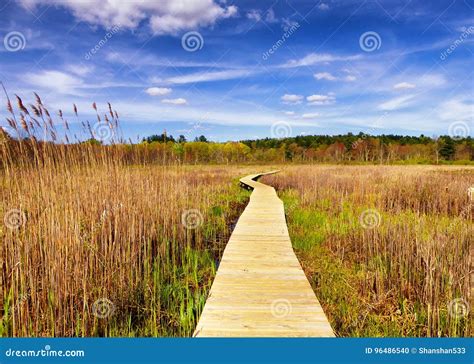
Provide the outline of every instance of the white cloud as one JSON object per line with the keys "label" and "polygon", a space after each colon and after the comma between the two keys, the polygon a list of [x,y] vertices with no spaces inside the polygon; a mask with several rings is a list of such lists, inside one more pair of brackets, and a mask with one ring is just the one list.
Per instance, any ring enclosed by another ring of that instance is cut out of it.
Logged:
{"label": "white cloud", "polygon": [[94,67],[81,64],[71,64],[73,65],[69,65],[65,68],[70,72],[73,73],[79,76],[83,76],[88,74],[92,72]]}
{"label": "white cloud", "polygon": [[272,8],[270,8],[267,12],[266,14],[265,21],[269,23],[274,23],[278,22],[278,20],[275,16],[274,12]]}
{"label": "white cloud", "polygon": [[51,70],[46,71],[31,73],[24,75],[25,80],[26,80],[32,85],[41,88],[45,89],[54,90],[60,93],[69,94],[79,94],[75,89],[83,85],[83,81],[79,78],[69,74],[63,72]]}
{"label": "white cloud", "polygon": [[187,100],[183,98],[178,98],[174,99],[164,99],[163,98],[162,103],[168,104],[179,105],[183,105],[187,104]]}
{"label": "white cloud", "polygon": [[329,10],[329,6],[328,5],[324,3],[320,3],[318,6],[318,9],[321,10]]}
{"label": "white cloud", "polygon": [[289,104],[298,104],[302,102],[303,98],[303,96],[302,95],[290,94],[286,94],[281,97],[282,102]]}
{"label": "white cloud", "polygon": [[287,18],[282,18],[281,20],[281,24],[282,28],[285,32],[293,28],[293,29],[299,27],[299,23],[297,21],[291,20]]}
{"label": "white cloud", "polygon": [[315,65],[315,64],[322,63],[337,61],[348,61],[360,59],[362,55],[346,56],[339,56],[328,54],[311,53],[300,59],[291,60],[282,65],[281,67],[290,68]]}
{"label": "white cloud", "polygon": [[443,85],[447,82],[444,76],[439,74],[424,74],[419,80],[418,78],[418,83],[425,87],[438,87]]}
{"label": "white cloud", "polygon": [[328,72],[320,72],[322,73],[318,73],[314,74],[314,76],[317,80],[321,80],[334,81],[339,80],[347,82],[351,82],[356,81],[357,78],[356,77],[352,75],[348,75],[344,77],[337,77],[332,74]]}
{"label": "white cloud", "polygon": [[211,26],[219,20],[237,15],[237,7],[233,5],[229,6],[219,4],[211,0],[167,0],[153,1],[149,0],[141,1],[116,1],[90,0],[86,1],[68,0],[21,0],[21,4],[28,9],[38,5],[60,6],[69,9],[77,19],[96,25],[100,25],[109,28],[116,26],[128,29],[136,29],[141,22],[147,20],[154,34],[176,34],[181,31],[195,29],[200,27]]}
{"label": "white cloud", "polygon": [[358,79],[354,76],[352,75],[348,75],[343,79],[348,82],[353,82],[357,80]]}
{"label": "white cloud", "polygon": [[172,92],[172,89],[170,88],[152,87],[147,89],[146,90],[145,92],[151,96],[161,96],[166,95]]}
{"label": "white cloud", "polygon": [[321,115],[318,113],[304,113],[302,116],[302,118],[307,119],[313,119],[318,117]]}
{"label": "white cloud", "polygon": [[410,105],[412,100],[414,99],[415,95],[405,95],[407,96],[402,96],[391,99],[383,103],[378,106],[378,109],[382,110],[389,111],[400,109],[401,109]]}
{"label": "white cloud", "polygon": [[178,84],[183,84],[201,82],[224,80],[239,78],[247,76],[253,73],[248,70],[226,70],[222,71],[198,72],[190,74],[172,77],[167,79],[167,82]]}
{"label": "white cloud", "polygon": [[463,98],[459,97],[448,100],[442,103],[439,107],[439,117],[443,120],[454,121],[459,120],[468,121],[470,120],[472,122],[474,118],[474,103],[469,103]]}
{"label": "white cloud", "polygon": [[289,116],[291,116],[295,114],[295,112],[293,111],[285,111],[284,113]]}
{"label": "white cloud", "polygon": [[318,73],[314,74],[314,77],[318,80],[322,80],[322,79],[326,80],[331,81],[337,80],[337,78],[330,73],[326,72],[321,72],[323,73]]}
{"label": "white cloud", "polygon": [[335,96],[332,95],[334,94],[323,95],[313,94],[315,95],[308,96],[306,99],[310,105],[326,105],[333,104],[335,101]]}
{"label": "white cloud", "polygon": [[400,82],[402,83],[398,83],[393,86],[394,89],[412,89],[416,87],[416,85],[408,82]]}
{"label": "white cloud", "polygon": [[257,22],[261,20],[262,17],[260,11],[258,10],[253,9],[248,12],[247,11],[246,17],[251,20],[253,20]]}

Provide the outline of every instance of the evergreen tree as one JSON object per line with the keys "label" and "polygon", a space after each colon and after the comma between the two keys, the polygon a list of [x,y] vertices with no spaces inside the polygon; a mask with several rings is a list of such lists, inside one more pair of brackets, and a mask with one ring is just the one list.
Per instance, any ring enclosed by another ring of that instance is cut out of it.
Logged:
{"label": "evergreen tree", "polygon": [[453,140],[450,136],[447,136],[440,138],[440,148],[439,152],[442,157],[446,160],[451,160],[454,158],[455,152],[455,144]]}

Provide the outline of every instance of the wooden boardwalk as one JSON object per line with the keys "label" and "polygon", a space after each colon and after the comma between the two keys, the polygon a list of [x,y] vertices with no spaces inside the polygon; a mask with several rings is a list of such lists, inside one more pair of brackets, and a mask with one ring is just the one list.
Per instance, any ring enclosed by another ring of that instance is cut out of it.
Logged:
{"label": "wooden boardwalk", "polygon": [[334,333],[293,251],[286,223],[283,204],[273,188],[255,180],[263,174],[245,176],[240,181],[242,185],[253,189],[248,205],[239,219],[226,247],[203,311],[193,336],[204,337],[333,337]]}

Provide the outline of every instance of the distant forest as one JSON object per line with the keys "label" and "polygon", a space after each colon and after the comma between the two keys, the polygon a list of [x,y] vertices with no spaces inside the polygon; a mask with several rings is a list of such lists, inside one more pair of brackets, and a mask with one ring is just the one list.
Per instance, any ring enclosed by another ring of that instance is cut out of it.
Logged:
{"label": "distant forest", "polygon": [[221,143],[209,142],[205,136],[196,137],[193,141],[187,141],[185,136],[181,135],[176,139],[163,133],[142,139],[147,148],[157,148],[184,162],[195,163],[214,162],[218,163],[241,162],[338,162],[393,163],[463,163],[470,164],[474,159],[474,139],[470,137],[462,138],[454,138],[449,136],[429,137],[423,135],[419,136],[384,135],[373,136],[363,133],[355,134],[349,133],[335,136],[323,135],[316,135],[300,136],[276,139],[270,138]]}
{"label": "distant forest", "polygon": [[165,133],[150,136],[137,143],[127,142],[116,134],[110,139],[104,142],[92,137],[85,141],[63,141],[59,138],[46,142],[38,140],[32,135],[20,138],[13,138],[0,127],[0,158],[4,158],[7,152],[15,150],[11,155],[23,156],[28,160],[41,161],[45,152],[53,158],[63,155],[75,155],[78,161],[94,156],[106,157],[109,152],[119,153],[121,162],[133,164],[150,163],[166,164],[171,163],[198,164],[273,163],[323,163],[388,164],[474,164],[474,139],[470,137],[462,138],[455,138],[448,136],[439,137],[386,135],[374,136],[361,133],[355,135],[350,133],[336,136],[319,135],[299,136],[287,138],[270,138],[232,142],[211,142],[203,134],[189,142],[182,134],[177,139]]}

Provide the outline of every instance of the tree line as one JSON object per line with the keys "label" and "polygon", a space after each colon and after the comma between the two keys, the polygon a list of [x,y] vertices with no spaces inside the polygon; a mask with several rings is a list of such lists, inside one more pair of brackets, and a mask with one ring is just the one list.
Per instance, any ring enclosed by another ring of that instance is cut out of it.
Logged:
{"label": "tree line", "polygon": [[187,141],[184,135],[175,138],[164,133],[144,138],[141,147],[178,160],[187,163],[201,163],[210,162],[219,163],[242,162],[327,162],[404,163],[468,163],[474,161],[474,141],[472,137],[456,138],[449,136],[430,137],[424,136],[381,135],[375,136],[362,133],[356,134],[349,133],[335,136],[325,135],[313,135],[282,138],[270,138],[221,143],[211,142],[203,135],[197,137],[192,141]]}

